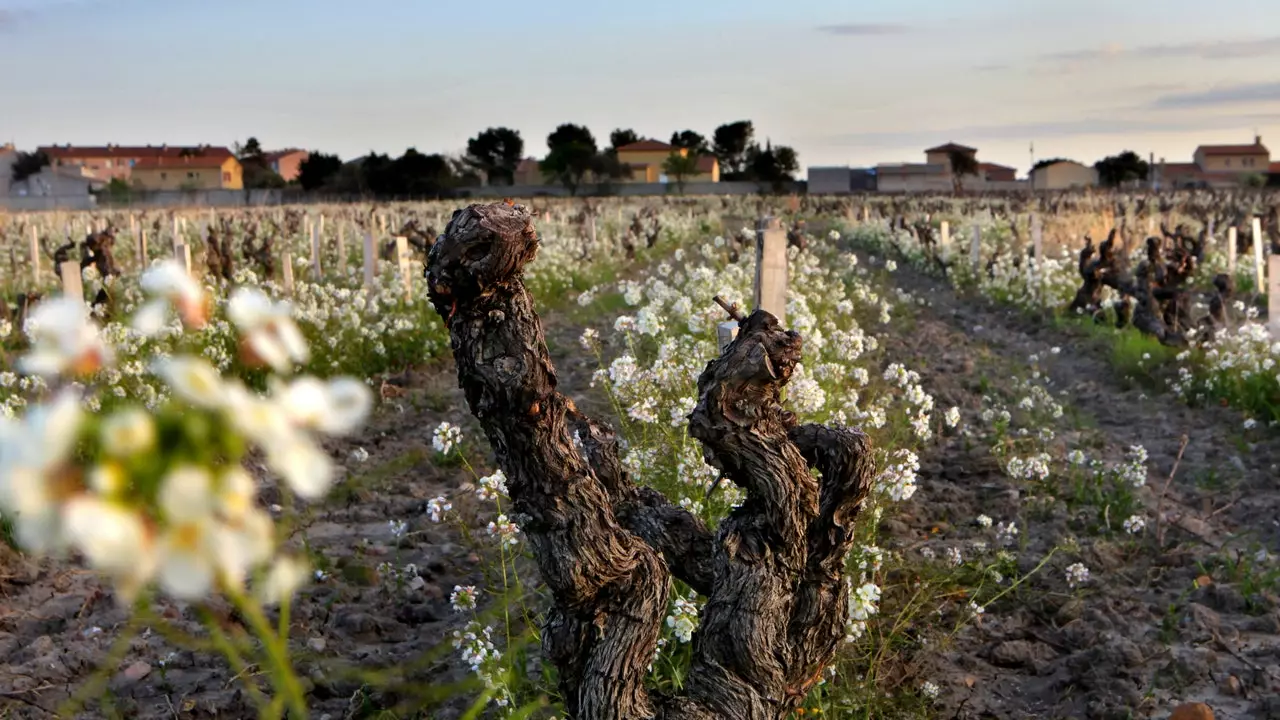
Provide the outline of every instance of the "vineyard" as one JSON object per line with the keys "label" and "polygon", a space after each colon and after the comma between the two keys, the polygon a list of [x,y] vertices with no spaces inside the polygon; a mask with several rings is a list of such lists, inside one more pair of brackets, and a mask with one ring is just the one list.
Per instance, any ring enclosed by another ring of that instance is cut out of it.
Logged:
{"label": "vineyard", "polygon": [[465,207],[444,202],[0,216],[0,718],[802,718],[1165,718],[1203,702],[1221,718],[1280,717],[1280,329],[1280,195],[1197,191],[1188,193],[940,197],[541,198]]}

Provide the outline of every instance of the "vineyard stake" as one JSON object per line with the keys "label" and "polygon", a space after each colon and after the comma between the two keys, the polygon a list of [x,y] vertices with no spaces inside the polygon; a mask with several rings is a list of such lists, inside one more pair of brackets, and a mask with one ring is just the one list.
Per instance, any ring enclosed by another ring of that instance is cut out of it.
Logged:
{"label": "vineyard stake", "polygon": [[59,266],[64,295],[82,302],[84,301],[83,282],[79,261],[73,260],[63,261]]}
{"label": "vineyard stake", "polygon": [[757,262],[754,295],[754,304],[757,309],[763,309],[776,317],[781,325],[785,325],[785,318],[787,298],[787,239],[779,218],[773,217],[760,218],[757,224]]}
{"label": "vineyard stake", "polygon": [[1264,252],[1260,218],[1254,217],[1251,225],[1253,244],[1253,248],[1255,271],[1255,284],[1256,292],[1261,292],[1264,287]]}

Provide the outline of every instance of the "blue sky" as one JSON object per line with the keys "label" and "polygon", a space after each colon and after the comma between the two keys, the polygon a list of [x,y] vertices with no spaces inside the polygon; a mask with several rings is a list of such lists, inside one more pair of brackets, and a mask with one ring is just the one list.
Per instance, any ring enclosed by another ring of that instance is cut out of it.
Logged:
{"label": "blue sky", "polygon": [[453,2],[437,0],[0,0],[0,121],[0,138],[27,148],[50,143],[231,144],[255,134],[266,147],[297,146],[354,157],[370,150],[398,154],[411,145],[425,152],[461,152],[468,137],[487,126],[506,125],[522,131],[528,155],[544,153],[546,135],[560,122],[584,123],[601,139],[618,126],[666,140],[673,130],[689,128],[709,135],[717,124],[742,119],[754,120],[758,138],[795,146],[804,165],[923,161],[922,148],[951,140],[979,147],[979,159],[1027,168],[1032,141],[1038,158],[1062,155],[1088,162],[1125,148],[1186,162],[1198,143],[1249,142],[1258,131],[1280,161],[1280,3],[1275,0],[771,0],[652,0],[637,3],[584,0]]}

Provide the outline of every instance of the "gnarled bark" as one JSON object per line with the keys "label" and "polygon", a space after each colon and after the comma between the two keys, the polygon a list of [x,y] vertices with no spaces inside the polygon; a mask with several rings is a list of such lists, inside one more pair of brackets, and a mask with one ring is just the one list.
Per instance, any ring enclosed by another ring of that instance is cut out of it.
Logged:
{"label": "gnarled bark", "polygon": [[[690,420],[690,433],[702,442],[707,460],[747,492],[747,499],[712,534],[701,521],[650,488],[636,486],[622,469],[612,429],[581,414],[556,388],[557,378],[521,270],[537,254],[537,235],[524,206],[474,205],[457,212],[430,253],[427,274],[432,302],[449,327],[459,381],[506,474],[516,520],[524,532],[553,599],[543,634],[543,653],[557,667],[567,712],[574,718],[777,719],[796,708],[833,657],[847,620],[848,590],[842,572],[855,521],[873,477],[868,441],[859,431],[797,424],[778,399],[800,356],[802,340],[762,310],[750,315],[723,356],[710,362],[698,381],[699,400]],[[708,597],[693,644],[693,664],[682,696],[652,695],[643,684],[668,607],[670,579],[673,575]]]}

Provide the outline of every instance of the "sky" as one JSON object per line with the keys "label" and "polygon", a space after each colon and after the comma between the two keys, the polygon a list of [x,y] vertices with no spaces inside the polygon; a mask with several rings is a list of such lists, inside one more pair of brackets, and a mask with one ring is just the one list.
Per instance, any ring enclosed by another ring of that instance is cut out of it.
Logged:
{"label": "sky", "polygon": [[265,148],[300,147],[352,158],[373,151],[397,155],[412,146],[423,152],[461,153],[468,138],[489,126],[519,129],[529,156],[545,154],[545,136],[561,122],[585,123],[605,146],[609,131],[623,126],[664,141],[676,130],[692,129],[708,136],[720,124],[749,118],[759,139],[794,147],[802,166],[924,162],[923,148],[950,141],[977,147],[979,160],[1027,169],[1034,158],[1065,157],[1088,163],[1126,149],[1186,163],[1199,143],[1248,143],[1259,133],[1280,161],[1280,3],[1275,0],[660,0],[490,0],[470,3],[418,0],[0,0],[0,139],[27,150],[43,144],[232,144],[255,135]]}

